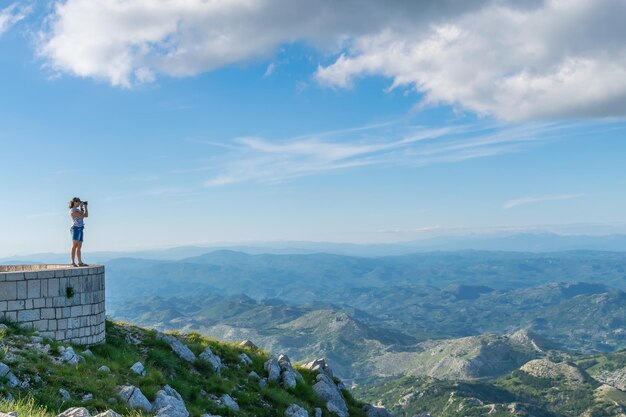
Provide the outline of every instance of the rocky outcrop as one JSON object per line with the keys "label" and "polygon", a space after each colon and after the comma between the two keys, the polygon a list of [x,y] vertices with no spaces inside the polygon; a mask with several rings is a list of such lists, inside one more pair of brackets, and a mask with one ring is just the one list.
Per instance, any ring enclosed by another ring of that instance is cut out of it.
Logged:
{"label": "rocky outcrop", "polygon": [[74,407],[69,409],[58,415],[55,417],[91,417],[90,413],[89,412],[86,408],[78,408]]}
{"label": "rocky outcrop", "polygon": [[104,365],[98,368],[98,372],[105,373],[111,373],[111,372],[110,368]]}
{"label": "rocky outcrop", "polygon": [[236,411],[239,410],[239,406],[237,402],[229,395],[227,394],[223,394],[219,399],[221,405]]}
{"label": "rocky outcrop", "polygon": [[303,367],[311,370],[320,372],[325,374],[331,378],[333,378],[333,371],[324,358],[319,358],[306,364]]}
{"label": "rocky outcrop", "polygon": [[284,388],[292,389],[296,387],[298,381],[303,382],[304,380],[302,376],[298,371],[294,369],[287,355],[280,354],[277,361],[281,371],[281,383]]}
{"label": "rocky outcrop", "polygon": [[210,347],[206,347],[203,352],[199,355],[200,359],[201,359],[210,365],[214,372],[219,372],[223,366],[222,363],[221,358],[213,353]]}
{"label": "rocky outcrop", "polygon": [[138,375],[140,375],[142,376],[146,374],[145,369],[145,368],[141,362],[137,362],[131,366],[130,370]]}
{"label": "rocky outcrop", "polygon": [[264,364],[264,368],[265,370],[268,374],[268,381],[277,381],[280,379],[281,369],[276,359],[272,358],[267,360]]}
{"label": "rocky outcrop", "polygon": [[189,413],[182,398],[179,393],[168,385],[166,385],[162,390],[158,391],[152,409],[159,417],[188,417]]}
{"label": "rocky outcrop", "polygon": [[131,385],[122,387],[119,393],[120,398],[131,408],[138,409],[148,412],[152,411],[152,405],[139,388]]}
{"label": "rocky outcrop", "polygon": [[75,366],[80,362],[84,362],[85,361],[84,357],[75,353],[72,347],[66,347],[61,346],[58,348],[60,355],[58,359],[60,362]]}
{"label": "rocky outcrop", "polygon": [[104,412],[96,415],[96,416],[93,417],[122,417],[122,415],[121,415],[116,412],[112,410],[108,410]]}
{"label": "rocky outcrop", "polygon": [[158,332],[157,335],[157,339],[162,340],[167,343],[176,354],[182,359],[190,363],[195,362],[196,358],[195,354],[184,344],[180,340],[174,336]]}
{"label": "rocky outcrop", "polygon": [[292,404],[285,410],[284,415],[286,417],[309,417],[308,415],[308,411],[305,409],[296,404]]}
{"label": "rocky outcrop", "polygon": [[240,342],[240,346],[248,347],[254,349],[258,349],[258,348],[252,341],[248,340],[243,340],[245,341]]}
{"label": "rocky outcrop", "polygon": [[7,386],[13,388],[21,385],[21,381],[11,372],[9,367],[5,364],[1,362],[0,363],[0,377],[5,377],[7,380]]}
{"label": "rocky outcrop", "polygon": [[71,400],[71,396],[69,392],[66,390],[62,388],[59,389],[59,394],[61,397],[63,401],[69,401]]}
{"label": "rocky outcrop", "polygon": [[239,356],[239,359],[242,364],[248,366],[253,364],[253,362],[250,357],[246,354],[245,353],[241,353]]}
{"label": "rocky outcrop", "polygon": [[96,416],[93,417],[122,417],[122,415],[121,415],[116,412],[112,410],[108,410],[104,412],[96,415]]}
{"label": "rocky outcrop", "polygon": [[323,373],[319,373],[316,377],[316,382],[313,387],[317,397],[325,402],[327,410],[333,413],[336,413],[338,417],[349,417],[348,407],[341,392],[333,380],[327,375]]}
{"label": "rocky outcrop", "polygon": [[[90,412],[85,408],[79,407],[75,407],[67,410],[56,416],[56,417],[123,417],[116,412],[112,410],[108,410],[104,412],[98,414],[94,416],[91,416]],[[8,414],[0,413],[0,417],[9,416],[17,416],[17,413],[13,414]]]}
{"label": "rocky outcrop", "polygon": [[[313,386],[316,396],[324,402],[328,411],[335,414],[339,417],[349,417],[349,412],[347,404],[341,390],[346,388],[342,382],[335,382],[332,369],[324,358],[319,358],[304,365],[304,368],[317,371],[316,382]],[[366,404],[363,409],[368,417],[394,417],[383,407]],[[318,407],[315,411],[315,417],[321,417],[322,411]]]}

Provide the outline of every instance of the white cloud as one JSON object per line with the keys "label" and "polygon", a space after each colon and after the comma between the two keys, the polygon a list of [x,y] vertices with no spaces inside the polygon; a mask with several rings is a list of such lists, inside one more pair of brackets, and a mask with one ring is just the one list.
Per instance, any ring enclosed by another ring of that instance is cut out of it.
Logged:
{"label": "white cloud", "polygon": [[[424,0],[411,2],[396,0],[381,2],[374,0],[234,0],[230,1],[182,0],[64,0],[56,2],[41,37],[39,52],[49,67],[59,72],[104,80],[120,87],[152,82],[160,75],[183,77],[254,59],[270,60],[281,45],[302,41],[315,46],[326,56],[338,56],[331,64],[320,66],[314,77],[321,83],[342,88],[352,86],[357,78],[372,75],[382,75],[392,79],[391,88],[408,87],[422,93],[425,104],[446,104],[507,120],[626,116],[626,27],[623,23],[626,7],[624,0],[606,0],[600,4],[593,0]],[[271,74],[275,66],[268,64],[266,75]]]}
{"label": "white cloud", "polygon": [[584,194],[562,194],[558,195],[534,196],[508,200],[503,205],[504,209],[509,209],[520,206],[525,205],[536,203],[555,201],[559,201],[576,199],[584,197]]}
{"label": "white cloud", "polygon": [[25,18],[31,12],[32,8],[29,6],[19,5],[18,3],[14,3],[4,8],[0,9],[0,35],[1,35],[10,29],[14,25]]}
{"label": "white cloud", "polygon": [[129,86],[135,83],[151,81],[156,75],[185,76],[252,59],[270,57],[283,44],[299,41],[308,42],[330,51],[357,36],[373,32],[400,21],[406,24],[422,24],[428,21],[457,15],[489,2],[489,0],[423,0],[419,2],[392,0],[382,3],[376,0],[225,0],[109,0],[105,1],[83,0],[56,0],[47,27],[42,33],[40,52],[51,68],[79,76],[102,79],[119,86]]}
{"label": "white cloud", "polygon": [[592,0],[548,0],[539,7],[519,11],[498,3],[435,25],[427,32],[403,27],[391,28],[356,38],[348,53],[341,55],[332,65],[319,67],[316,76],[320,82],[337,87],[350,87],[358,76],[383,75],[393,79],[392,87],[409,86],[424,94],[424,102],[431,104],[445,103],[459,106],[484,115],[493,115],[506,120],[588,117],[626,116],[626,25],[622,24],[626,11],[626,3],[622,0],[607,0],[600,5]]}

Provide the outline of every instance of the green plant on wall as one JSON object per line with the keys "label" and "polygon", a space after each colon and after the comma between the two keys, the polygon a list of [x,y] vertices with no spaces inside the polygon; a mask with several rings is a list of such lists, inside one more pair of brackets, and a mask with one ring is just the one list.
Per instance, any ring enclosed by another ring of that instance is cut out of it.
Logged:
{"label": "green plant on wall", "polygon": [[66,286],[66,296],[67,298],[71,298],[73,297],[75,293],[74,292],[74,288],[72,286],[68,286],[67,288]]}

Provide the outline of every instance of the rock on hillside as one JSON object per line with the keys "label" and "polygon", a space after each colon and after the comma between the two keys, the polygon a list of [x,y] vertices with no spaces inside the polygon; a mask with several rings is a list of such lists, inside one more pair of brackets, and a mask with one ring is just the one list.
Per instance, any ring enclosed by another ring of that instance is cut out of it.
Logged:
{"label": "rock on hillside", "polygon": [[539,359],[530,361],[522,366],[520,370],[538,378],[553,379],[557,379],[561,378],[572,384],[579,384],[584,382],[585,378],[582,372],[576,366],[563,362],[556,363],[548,359]]}
{"label": "rock on hillside", "polygon": [[[5,382],[0,388],[4,400],[0,400],[0,411],[18,412],[20,416],[55,417],[99,417],[140,416],[169,417],[209,416],[250,416],[257,415],[282,417],[287,412],[300,416],[319,416],[334,412],[339,417],[348,417],[357,413],[365,415],[365,404],[353,399],[341,382],[327,375],[332,372],[323,360],[311,362],[320,366],[309,368],[292,363],[285,354],[274,358],[258,348],[236,344],[225,344],[194,334],[165,334],[132,326],[107,322],[107,342],[89,349],[67,346],[40,337],[11,325],[0,329],[0,347],[5,351],[0,367]],[[272,371],[277,373],[270,382],[266,363],[273,363]]]}

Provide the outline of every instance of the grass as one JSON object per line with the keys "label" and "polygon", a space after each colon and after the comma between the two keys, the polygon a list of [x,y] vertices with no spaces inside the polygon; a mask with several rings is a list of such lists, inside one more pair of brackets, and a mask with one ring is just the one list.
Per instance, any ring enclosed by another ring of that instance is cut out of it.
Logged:
{"label": "grass", "polygon": [[[262,366],[269,356],[266,352],[230,343],[222,343],[195,333],[178,335],[197,356],[207,347],[219,356],[226,368],[215,373],[209,365],[200,360],[190,364],[179,358],[164,341],[157,339],[156,331],[137,328],[129,324],[106,322],[107,342],[90,348],[93,356],[84,355],[86,360],[75,366],[64,364],[53,364],[48,354],[32,348],[24,349],[33,333],[8,323],[6,330],[0,330],[0,336],[12,350],[0,351],[0,358],[8,359],[10,354],[16,360],[6,362],[20,379],[29,381],[28,396],[22,396],[26,390],[7,387],[4,383],[0,389],[0,397],[10,394],[17,400],[1,403],[2,410],[19,412],[21,416],[41,417],[54,416],[71,407],[87,407],[93,415],[111,409],[125,416],[140,417],[142,413],[128,409],[118,396],[119,388],[124,385],[136,385],[150,401],[154,400],[158,391],[168,384],[182,396],[192,417],[207,413],[230,417],[266,417],[281,416],[290,404],[295,403],[305,408],[312,416],[316,407],[322,408],[324,417],[331,417],[313,390],[316,372],[298,368],[306,383],[300,383],[293,389],[284,389],[275,381],[264,387],[247,375],[252,371],[262,376],[266,374]],[[211,398],[217,398],[228,393],[240,406],[240,411],[234,411],[217,405]],[[343,391],[352,416],[366,416],[362,410],[363,404],[353,399],[349,392]],[[138,361],[145,365],[146,375],[136,375],[129,368]],[[253,360],[251,365],[242,365],[238,356],[244,352]],[[59,343],[47,340],[52,355],[58,353]],[[63,401],[59,393],[61,387],[71,394],[71,401]],[[97,370],[104,364],[112,371],[106,374]],[[83,347],[73,347],[77,354],[83,354]],[[82,401],[85,394],[93,394],[93,399]]]}

